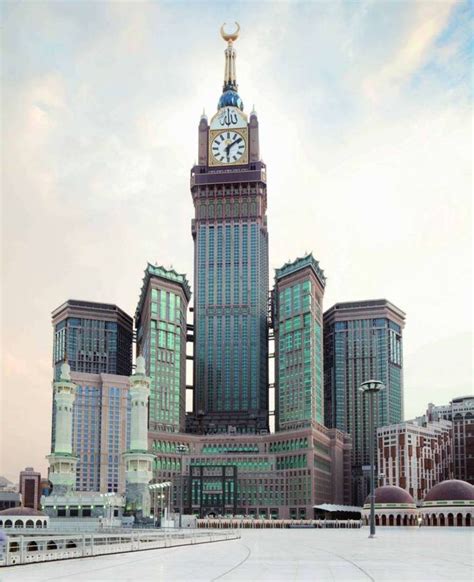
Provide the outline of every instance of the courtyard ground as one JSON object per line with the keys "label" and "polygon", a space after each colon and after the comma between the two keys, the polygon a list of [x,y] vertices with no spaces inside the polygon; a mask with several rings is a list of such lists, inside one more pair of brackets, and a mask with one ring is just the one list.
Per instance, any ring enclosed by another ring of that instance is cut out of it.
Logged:
{"label": "courtyard ground", "polygon": [[0,569],[0,582],[86,581],[90,582],[115,581],[170,581],[247,581],[284,582],[295,581],[433,581],[449,580],[453,582],[464,580],[474,580],[474,528],[378,528],[376,539],[368,539],[368,527],[360,530],[319,530],[315,529],[271,530],[242,530],[242,538],[238,540],[201,545],[35,564]]}

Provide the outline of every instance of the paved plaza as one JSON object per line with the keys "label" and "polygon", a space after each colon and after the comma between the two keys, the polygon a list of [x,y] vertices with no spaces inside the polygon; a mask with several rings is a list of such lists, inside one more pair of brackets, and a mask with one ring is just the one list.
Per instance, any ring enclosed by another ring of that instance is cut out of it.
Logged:
{"label": "paved plaza", "polygon": [[322,530],[310,529],[278,530],[243,530],[241,540],[167,549],[11,567],[0,569],[0,582],[97,581],[232,581],[360,581],[403,581],[473,580],[473,552],[474,530],[465,528],[379,528],[376,539],[368,540],[368,528],[360,530]]}

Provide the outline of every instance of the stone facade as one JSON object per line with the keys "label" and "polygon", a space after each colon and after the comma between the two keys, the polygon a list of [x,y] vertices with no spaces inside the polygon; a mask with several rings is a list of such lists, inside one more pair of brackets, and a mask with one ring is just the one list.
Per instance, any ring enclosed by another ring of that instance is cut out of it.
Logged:
{"label": "stone facade", "polygon": [[434,485],[452,477],[452,454],[451,421],[439,421],[420,426],[411,421],[382,427],[378,429],[377,434],[378,452],[377,463],[380,485],[398,486],[409,492],[416,502],[420,502]]}
{"label": "stone facade", "polygon": [[[350,438],[339,431],[314,424],[308,428],[265,435],[239,435],[233,434],[205,435],[149,433],[149,450],[157,456],[154,465],[154,478],[155,482],[172,481],[171,508],[178,512],[181,498],[181,484],[183,484],[183,504],[186,513],[196,513],[200,516],[223,513],[226,507],[221,498],[221,487],[217,485],[201,498],[201,492],[192,489],[190,474],[194,467],[215,468],[217,474],[221,474],[221,467],[230,467],[235,475],[235,510],[237,514],[286,518],[313,518],[313,505],[326,502],[341,504],[350,504],[350,459],[351,445]],[[188,451],[184,454],[177,452],[180,445],[184,445]],[[234,513],[229,510],[224,513]]]}

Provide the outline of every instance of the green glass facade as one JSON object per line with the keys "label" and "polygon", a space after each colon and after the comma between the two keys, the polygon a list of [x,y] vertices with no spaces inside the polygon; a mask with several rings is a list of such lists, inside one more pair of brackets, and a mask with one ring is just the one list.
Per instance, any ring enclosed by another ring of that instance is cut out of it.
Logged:
{"label": "green glass facade", "polygon": [[386,387],[378,394],[378,403],[375,421],[377,426],[400,423],[403,419],[403,384],[402,331],[404,323],[404,313],[385,300],[375,300],[350,303],[338,303],[324,314],[324,325],[325,413],[327,426],[339,429],[350,434],[353,442],[352,463],[353,503],[363,503],[367,493],[367,478],[363,471],[362,467],[369,464],[369,455],[368,412],[367,403],[359,389],[362,382],[372,379],[380,380]]}
{"label": "green glass facade", "polygon": [[276,281],[274,295],[274,320],[276,351],[276,430],[285,430],[308,426],[313,422],[324,424],[323,372],[322,317],[322,301],[326,277],[311,254],[284,266],[276,271]]}
{"label": "green glass facade", "polygon": [[150,378],[149,424],[150,430],[178,431],[184,429],[186,377],[186,314],[190,292],[185,276],[159,267],[148,265],[145,274],[144,283],[136,316],[137,324],[137,351],[145,357],[147,372]]}

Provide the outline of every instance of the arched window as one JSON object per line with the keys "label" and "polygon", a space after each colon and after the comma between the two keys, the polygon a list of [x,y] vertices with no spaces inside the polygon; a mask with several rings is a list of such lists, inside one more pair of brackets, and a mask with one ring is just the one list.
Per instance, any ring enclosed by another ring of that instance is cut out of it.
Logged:
{"label": "arched window", "polygon": [[38,547],[36,542],[34,541],[30,541],[27,545],[27,551],[31,552],[38,551]]}
{"label": "arched window", "polygon": [[396,524],[397,526],[401,526],[401,515],[397,515],[396,520]]}
{"label": "arched window", "polygon": [[382,515],[382,526],[386,526],[387,524],[387,520],[386,515]]}
{"label": "arched window", "polygon": [[55,541],[51,540],[47,542],[46,549],[49,550],[55,550],[57,549],[57,545]]}
{"label": "arched window", "polygon": [[442,512],[439,516],[439,525],[441,526],[445,526],[445,517],[443,513]]}
{"label": "arched window", "polygon": [[34,524],[33,520],[27,520],[26,523],[26,528],[34,528]]}
{"label": "arched window", "polygon": [[15,541],[11,542],[10,542],[9,546],[9,550],[11,553],[18,552],[19,550],[19,543]]}
{"label": "arched window", "polygon": [[15,528],[20,528],[24,527],[24,525],[23,520],[19,520],[19,519],[15,521]]}
{"label": "arched window", "polygon": [[432,514],[432,524],[433,526],[437,526],[437,516],[434,514]]}
{"label": "arched window", "polygon": [[471,515],[472,514],[468,513],[465,518],[465,525],[469,527],[471,526]]}
{"label": "arched window", "polygon": [[393,515],[389,515],[389,526],[393,526],[394,524],[394,517]]}
{"label": "arched window", "polygon": [[457,516],[456,524],[458,527],[463,525],[463,517],[461,513],[458,513]]}
{"label": "arched window", "polygon": [[66,548],[76,548],[77,546],[75,542],[71,540],[68,540],[66,544]]}
{"label": "arched window", "polygon": [[447,517],[448,519],[448,526],[454,526],[454,517],[452,513],[449,513]]}
{"label": "arched window", "polygon": [[11,520],[6,520],[4,526],[6,528],[11,528],[12,526],[13,525]]}
{"label": "arched window", "polygon": [[41,520],[37,520],[36,523],[36,527],[38,528],[42,528],[43,526],[43,522]]}

